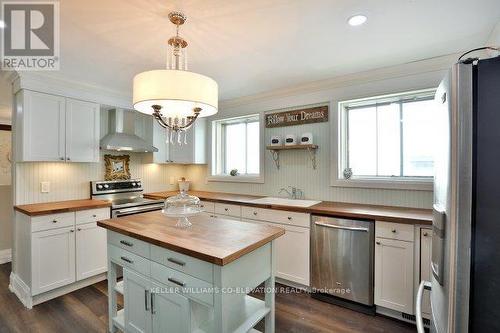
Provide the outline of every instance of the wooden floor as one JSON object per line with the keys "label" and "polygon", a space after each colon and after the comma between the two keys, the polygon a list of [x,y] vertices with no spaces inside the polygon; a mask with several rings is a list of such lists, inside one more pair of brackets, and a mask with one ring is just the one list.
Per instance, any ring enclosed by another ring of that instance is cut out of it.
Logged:
{"label": "wooden floor", "polygon": [[[79,290],[36,306],[31,310],[26,310],[15,295],[8,290],[8,281],[11,268],[10,264],[2,264],[0,268],[0,333],[15,332],[25,333],[30,332],[70,333],[89,332],[107,332],[107,285],[105,281],[96,284]],[[417,332],[414,326],[383,317],[366,315],[313,299],[306,293],[301,293],[281,293],[276,295],[276,332],[296,333],[303,332],[313,333],[320,332]]]}

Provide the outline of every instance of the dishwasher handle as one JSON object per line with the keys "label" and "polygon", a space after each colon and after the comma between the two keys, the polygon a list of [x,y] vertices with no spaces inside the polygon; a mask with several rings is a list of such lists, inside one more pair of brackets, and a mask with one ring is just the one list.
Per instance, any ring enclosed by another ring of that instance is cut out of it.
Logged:
{"label": "dishwasher handle", "polygon": [[369,228],[359,227],[350,227],[335,225],[319,222],[317,222],[316,220],[315,225],[320,226],[331,228],[344,230],[351,231],[355,231],[368,232],[369,230]]}
{"label": "dishwasher handle", "polygon": [[425,332],[422,315],[422,302],[423,294],[424,290],[431,290],[431,282],[422,280],[419,286],[416,298],[416,318],[417,332],[420,333],[425,333]]}

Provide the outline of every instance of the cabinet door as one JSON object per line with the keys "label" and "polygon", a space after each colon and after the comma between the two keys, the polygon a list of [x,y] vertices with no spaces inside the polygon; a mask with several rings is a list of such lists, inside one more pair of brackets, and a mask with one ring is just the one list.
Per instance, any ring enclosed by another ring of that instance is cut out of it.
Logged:
{"label": "cabinet door", "polygon": [[99,125],[100,121],[99,104],[71,99],[66,99],[66,160],[74,162],[99,162],[99,142],[100,130]]}
{"label": "cabinet door", "polygon": [[124,293],[124,306],[125,312],[124,316],[125,324],[125,331],[129,333],[148,333],[152,332],[151,301],[151,297],[150,290],[152,285],[149,279],[126,268],[123,269]]}
{"label": "cabinet door", "polygon": [[409,314],[413,314],[413,278],[414,266],[413,243],[404,241],[376,238],[375,253],[375,304],[384,307]]}
{"label": "cabinet door", "polygon": [[75,239],[74,226],[32,233],[32,247],[31,251],[32,259],[32,295],[36,295],[68,284],[75,282]]}
{"label": "cabinet door", "polygon": [[[421,229],[420,246],[420,280],[431,281],[431,263],[432,233],[431,229]],[[422,312],[425,317],[430,318],[431,314],[430,295],[430,290],[424,290],[422,302]]]}
{"label": "cabinet door", "polygon": [[159,125],[157,121],[153,118],[153,146],[157,148],[158,152],[153,152],[153,163],[166,163],[170,162],[170,145],[167,141],[167,133],[165,129]]}
{"label": "cabinet door", "polygon": [[190,327],[190,307],[189,300],[185,297],[179,294],[173,292],[169,293],[167,287],[160,288],[159,284],[152,287],[156,287],[165,292],[159,293],[152,293],[152,302],[151,300],[153,322],[152,324],[154,333],[186,333],[191,332]]}
{"label": "cabinet door", "polygon": [[76,239],[76,279],[81,280],[107,271],[107,244],[106,231],[104,228],[98,227],[96,222],[79,225],[77,226]]}
{"label": "cabinet door", "polygon": [[284,235],[278,238],[275,243],[276,253],[276,276],[280,278],[301,284],[309,287],[310,282],[309,266],[310,240],[310,230],[306,228],[292,226],[278,225],[273,225],[275,226],[284,227],[286,231]]}
{"label": "cabinet door", "polygon": [[[24,90],[22,93],[24,94],[22,109],[22,137],[22,161],[60,161],[65,159],[65,98],[58,96]],[[18,105],[18,114],[21,109]]]}
{"label": "cabinet door", "polygon": [[181,134],[181,139],[182,143],[178,144],[177,138],[177,134],[174,133],[173,142],[169,146],[170,153],[169,160],[174,163],[189,164],[194,163],[194,134],[193,136],[194,130],[194,126],[187,130],[185,134],[187,135],[186,140],[186,145],[184,142],[184,133]]}

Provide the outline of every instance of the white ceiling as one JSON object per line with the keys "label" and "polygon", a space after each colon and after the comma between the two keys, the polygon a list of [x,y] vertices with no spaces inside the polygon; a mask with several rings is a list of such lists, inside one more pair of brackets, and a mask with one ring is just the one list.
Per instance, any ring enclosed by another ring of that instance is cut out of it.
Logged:
{"label": "white ceiling", "polygon": [[[318,0],[189,0],[185,1],[135,0],[62,0],[61,5],[61,71],[53,74],[68,79],[100,85],[130,94],[133,76],[141,71],[165,67],[166,40],[174,33],[174,27],[167,19],[168,12],[174,9],[184,11],[188,16],[187,23],[180,32],[190,43],[188,53],[190,69],[212,77],[219,83],[220,99],[229,99],[316,80],[453,53],[484,45],[496,23],[500,21],[500,1],[496,0]],[[367,24],[353,28],[346,23],[347,17],[360,12],[368,16]]]}

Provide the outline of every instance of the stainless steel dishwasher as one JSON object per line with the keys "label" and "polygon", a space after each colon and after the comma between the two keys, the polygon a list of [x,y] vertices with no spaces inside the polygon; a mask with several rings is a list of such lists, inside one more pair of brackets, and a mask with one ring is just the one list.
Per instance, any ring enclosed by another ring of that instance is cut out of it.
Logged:
{"label": "stainless steel dishwasher", "polygon": [[374,282],[374,221],[366,221],[319,216],[312,215],[311,224],[311,284],[313,295],[318,294],[323,295],[328,294],[367,306],[372,308],[374,296],[373,290]]}

